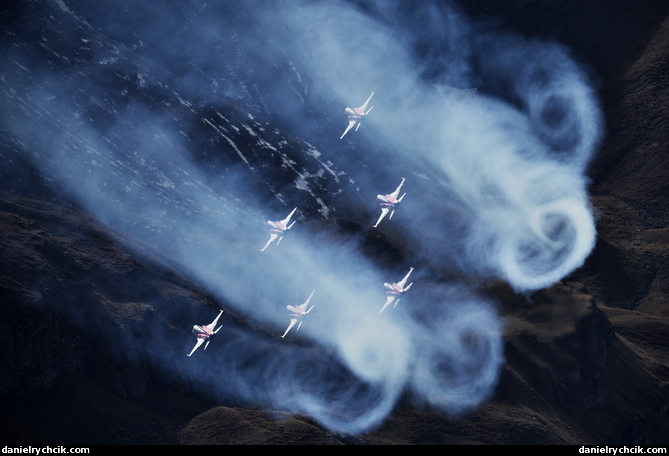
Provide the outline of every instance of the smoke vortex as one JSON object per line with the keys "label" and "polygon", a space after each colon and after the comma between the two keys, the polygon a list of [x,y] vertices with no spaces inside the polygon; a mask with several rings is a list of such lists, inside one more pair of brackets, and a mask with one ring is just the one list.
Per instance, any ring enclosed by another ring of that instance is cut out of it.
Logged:
{"label": "smoke vortex", "polygon": [[565,199],[537,207],[529,215],[526,226],[508,234],[500,243],[498,254],[498,264],[502,274],[513,287],[519,290],[538,289],[553,284],[582,264],[594,245],[596,231],[592,214],[581,200]]}
{"label": "smoke vortex", "polygon": [[338,339],[339,349],[343,359],[352,372],[365,381],[375,383],[381,382],[392,383],[398,383],[403,382],[409,361],[410,341],[400,326],[383,321],[375,323],[373,331],[369,325],[352,327],[347,328],[346,334]]}
{"label": "smoke vortex", "polygon": [[503,344],[501,334],[501,324],[495,313],[482,302],[457,303],[458,310],[452,312],[449,319],[443,319],[422,333],[423,339],[418,342],[412,374],[412,387],[419,397],[431,406],[451,415],[459,415],[475,408],[493,393],[503,361]]}
{"label": "smoke vortex", "polygon": [[549,81],[545,77],[538,80],[526,81],[525,91],[518,94],[523,98],[530,124],[535,134],[553,153],[553,158],[583,166],[589,161],[600,135],[600,118],[591,90],[574,69],[572,72],[554,75]]}

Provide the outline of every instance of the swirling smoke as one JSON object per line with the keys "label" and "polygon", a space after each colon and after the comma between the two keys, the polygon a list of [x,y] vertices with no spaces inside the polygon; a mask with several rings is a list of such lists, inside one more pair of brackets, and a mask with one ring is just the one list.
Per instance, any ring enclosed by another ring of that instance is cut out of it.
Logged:
{"label": "swirling smoke", "polygon": [[[515,37],[467,20],[451,2],[387,2],[383,1],[199,2],[88,2],[61,0],[28,7],[38,40],[6,48],[2,86],[2,125],[14,150],[31,159],[53,186],[67,192],[114,233],[157,251],[241,315],[280,334],[288,321],[285,305],[302,303],[313,288],[315,308],[299,331],[282,340],[227,326],[209,350],[187,359],[157,343],[147,352],[177,373],[190,377],[196,368],[202,389],[310,416],[332,431],[360,433],[380,425],[406,391],[418,402],[452,416],[469,412],[493,395],[503,361],[502,324],[493,303],[461,285],[438,284],[444,263],[477,277],[502,279],[521,292],[550,286],[581,265],[593,247],[595,231],[584,172],[601,136],[600,113],[586,74],[561,45]],[[382,271],[354,241],[328,244],[298,227],[311,218],[322,218],[350,204],[367,205],[369,194],[354,189],[368,188],[382,194],[390,191],[406,176],[408,197],[394,219],[379,226],[396,228],[417,262]],[[283,219],[299,198],[315,209],[308,213],[301,208],[290,239],[262,254],[267,219]],[[376,107],[361,130],[338,142],[346,122],[342,108],[361,102],[374,90]],[[381,284],[400,280],[411,266],[415,285],[398,307],[376,315],[385,298]],[[350,162],[350,142],[358,141],[374,171]],[[325,133],[334,139],[317,147],[300,139],[287,146],[291,133],[313,139]],[[326,178],[349,199],[331,200],[318,182]],[[420,205],[412,184],[427,188],[436,205]],[[278,172],[258,158],[257,149],[273,160],[283,156]],[[277,174],[296,173],[293,185],[281,186]],[[229,118],[224,105],[249,114]],[[258,190],[258,181],[275,190],[271,197]],[[310,344],[293,345],[289,338],[299,335]],[[219,158],[235,156],[237,165]],[[278,127],[259,119],[277,119]],[[46,49],[49,59],[37,58]]]}

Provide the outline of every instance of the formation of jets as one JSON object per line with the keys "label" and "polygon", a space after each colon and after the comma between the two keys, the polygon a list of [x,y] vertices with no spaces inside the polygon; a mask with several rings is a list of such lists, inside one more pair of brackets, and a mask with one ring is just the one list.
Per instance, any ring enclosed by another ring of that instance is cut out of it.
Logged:
{"label": "formation of jets", "polygon": [[401,182],[397,188],[392,193],[383,195],[377,195],[377,200],[380,200],[381,212],[380,216],[377,222],[373,226],[376,228],[386,215],[390,212],[389,220],[391,219],[395,211],[406,194],[405,192],[401,197],[398,198],[401,188],[405,182],[405,178],[402,178]]}
{"label": "formation of jets", "polygon": [[284,333],[280,338],[284,338],[293,327],[297,324],[296,332],[301,326],[302,322],[304,318],[316,305],[312,305],[307,311],[307,308],[316,290],[312,290],[312,292],[305,302],[301,305],[295,306],[288,305],[287,308],[290,312],[290,322],[288,327]]}
{"label": "formation of jets", "polygon": [[387,295],[387,299],[384,305],[378,314],[381,314],[385,309],[389,305],[394,302],[393,307],[396,307],[399,302],[401,297],[408,291],[413,284],[413,282],[408,285],[406,283],[414,268],[410,268],[409,272],[406,275],[402,280],[396,283],[384,283],[384,287],[388,288]]}
{"label": "formation of jets", "polygon": [[210,324],[201,326],[199,325],[193,325],[192,332],[196,335],[197,339],[195,346],[192,350],[187,356],[191,356],[204,342],[205,344],[204,351],[206,349],[211,341],[222,327],[222,325],[215,329],[216,325],[224,310],[220,310],[219,314]]}
{"label": "formation of jets", "polygon": [[349,107],[345,108],[345,111],[348,115],[349,124],[340,138],[341,140],[354,126],[356,132],[362,123],[363,117],[370,113],[373,108],[373,106],[367,110],[367,107],[373,96],[375,92],[371,92],[371,94],[362,106],[351,108]]}
{"label": "formation of jets", "polygon": [[[376,228],[385,217],[390,214],[388,218],[390,221],[395,211],[406,194],[399,195],[406,179],[403,177],[397,188],[390,194],[378,194],[376,199],[380,202],[381,214],[373,227]],[[384,287],[388,289],[386,302],[377,314],[381,314],[391,303],[395,308],[402,297],[411,287],[413,283],[406,284],[414,268],[412,267],[401,281],[394,283],[384,283]],[[266,221],[270,228],[270,238],[261,250],[263,252],[275,241],[278,246],[285,234],[295,223],[290,221],[298,208],[294,208],[282,221]],[[300,329],[304,318],[315,306],[308,307],[315,292],[313,289],[310,295],[303,304],[294,306],[288,304],[287,308],[290,313],[290,324],[280,338],[284,338],[295,325],[297,325],[296,332]],[[196,345],[188,355],[189,357],[205,342],[205,350],[210,342],[222,327],[215,328],[223,312],[222,310],[212,323],[204,326],[194,325],[192,331],[197,337]],[[373,108],[366,109],[373,96],[373,91],[363,105],[353,108],[348,107],[344,110],[348,115],[349,124],[340,138],[341,140],[353,127],[357,131],[361,124],[362,120]]]}
{"label": "formation of jets", "polygon": [[277,239],[277,244],[278,246],[283,237],[286,231],[290,229],[294,225],[295,221],[289,224],[291,218],[298,208],[294,208],[286,218],[282,220],[278,221],[267,221],[267,223],[270,227],[270,237],[266,244],[260,251],[264,251],[273,241]]}

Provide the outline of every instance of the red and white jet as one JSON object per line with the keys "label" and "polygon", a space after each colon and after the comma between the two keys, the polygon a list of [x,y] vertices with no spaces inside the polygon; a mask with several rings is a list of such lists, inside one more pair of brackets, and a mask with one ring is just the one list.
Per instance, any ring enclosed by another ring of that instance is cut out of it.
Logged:
{"label": "red and white jet", "polygon": [[295,221],[294,221],[288,225],[292,216],[295,212],[297,208],[294,208],[288,216],[284,219],[280,221],[267,221],[267,223],[270,227],[270,238],[265,245],[260,251],[264,251],[274,240],[278,238],[277,245],[279,244],[285,233],[288,230],[294,225]]}
{"label": "red and white jet", "polygon": [[296,331],[300,329],[304,316],[310,312],[316,305],[311,306],[307,311],[307,307],[315,292],[313,289],[312,292],[305,302],[301,305],[295,306],[288,305],[287,308],[291,313],[290,316],[290,323],[284,334],[280,337],[284,338],[287,334],[294,326],[296,324],[298,324]]}
{"label": "red and white jet", "polygon": [[405,181],[403,177],[401,182],[394,192],[390,194],[381,195],[377,195],[377,199],[382,203],[380,203],[381,209],[381,214],[375,225],[372,226],[376,228],[386,215],[390,212],[389,220],[391,219],[395,211],[406,194],[405,192],[401,197],[398,198],[401,188]]}
{"label": "red and white jet", "polygon": [[372,107],[367,110],[367,106],[374,94],[372,91],[370,96],[365,102],[362,106],[354,108],[346,107],[345,111],[348,115],[349,124],[344,132],[340,138],[341,139],[355,126],[355,131],[357,131],[362,122],[362,118],[371,112]]}
{"label": "red and white jet", "polygon": [[399,302],[401,297],[408,291],[413,284],[413,282],[405,287],[407,281],[414,268],[410,268],[410,269],[406,276],[399,282],[390,284],[391,283],[384,283],[384,287],[385,287],[389,290],[385,292],[387,295],[387,299],[382,309],[377,313],[380,314],[383,312],[387,306],[394,302],[393,307],[396,307]]}
{"label": "red and white jet", "polygon": [[202,326],[198,325],[194,325],[192,331],[196,335],[197,339],[195,346],[192,350],[187,356],[191,356],[202,344],[206,342],[204,349],[205,350],[218,331],[222,328],[222,325],[214,330],[217,323],[223,312],[222,309],[219,314],[212,323]]}

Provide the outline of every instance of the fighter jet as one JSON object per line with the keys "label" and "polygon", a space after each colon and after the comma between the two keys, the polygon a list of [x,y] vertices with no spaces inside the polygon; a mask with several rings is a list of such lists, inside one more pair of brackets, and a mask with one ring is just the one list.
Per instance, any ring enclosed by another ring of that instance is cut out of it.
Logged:
{"label": "fighter jet", "polygon": [[213,322],[209,324],[204,326],[196,325],[193,326],[192,332],[196,334],[197,340],[195,345],[191,352],[186,356],[190,357],[201,345],[206,342],[204,349],[205,351],[211,341],[218,332],[222,327],[222,325],[215,330],[214,329],[217,323],[223,312],[223,310],[221,310],[218,315]]}
{"label": "fighter jet", "polygon": [[405,181],[403,177],[401,182],[394,192],[390,194],[382,195],[377,195],[377,199],[382,203],[380,203],[381,209],[381,214],[375,225],[372,226],[376,228],[386,215],[390,212],[389,220],[391,219],[396,209],[406,194],[405,192],[399,199],[398,196],[401,188]]}
{"label": "fighter jet", "polygon": [[355,131],[357,131],[362,122],[362,118],[371,112],[372,107],[367,110],[367,106],[374,94],[372,91],[370,96],[365,102],[362,106],[354,108],[346,107],[345,111],[348,115],[349,124],[344,132],[339,139],[342,139],[355,125]]}
{"label": "fighter jet", "polygon": [[387,295],[387,299],[382,309],[378,312],[379,316],[385,309],[388,305],[394,302],[393,307],[396,307],[402,295],[404,295],[410,288],[413,284],[413,282],[405,287],[407,281],[414,268],[410,268],[410,269],[406,276],[399,282],[390,284],[391,283],[384,283],[384,287],[385,287],[389,290],[385,292]]}
{"label": "fighter jet", "polygon": [[307,310],[308,305],[316,290],[312,290],[312,292],[305,302],[301,305],[295,306],[288,305],[287,308],[291,313],[290,316],[291,317],[289,326],[281,337],[284,338],[287,334],[293,327],[296,324],[298,324],[296,331],[300,329],[304,316],[312,310],[315,305]]}
{"label": "fighter jet", "polygon": [[260,251],[264,251],[274,240],[278,238],[277,245],[279,244],[283,237],[286,231],[290,229],[294,225],[295,221],[293,221],[289,226],[288,224],[291,218],[295,212],[297,208],[294,208],[288,216],[284,219],[280,221],[267,221],[267,223],[270,227],[270,237],[266,244]]}

